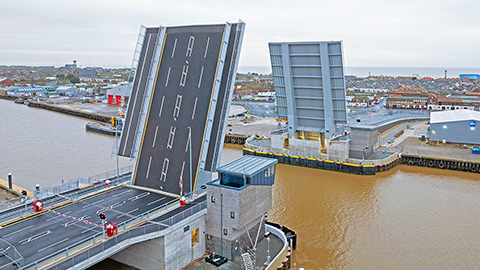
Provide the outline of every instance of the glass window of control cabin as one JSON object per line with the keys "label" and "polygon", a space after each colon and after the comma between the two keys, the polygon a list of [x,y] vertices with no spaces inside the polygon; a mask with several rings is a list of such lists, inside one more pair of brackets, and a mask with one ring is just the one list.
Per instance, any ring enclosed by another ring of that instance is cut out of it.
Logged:
{"label": "glass window of control cabin", "polygon": [[211,202],[214,203],[215,203],[215,196],[211,196]]}

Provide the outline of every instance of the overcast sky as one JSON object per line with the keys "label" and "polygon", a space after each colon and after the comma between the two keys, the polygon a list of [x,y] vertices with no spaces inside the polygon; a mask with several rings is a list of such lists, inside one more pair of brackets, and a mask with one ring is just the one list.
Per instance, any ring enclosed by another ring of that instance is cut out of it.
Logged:
{"label": "overcast sky", "polygon": [[130,66],[139,29],[142,24],[151,27],[161,25],[168,26],[236,22],[240,19],[247,23],[239,66],[269,66],[268,41],[314,41],[343,40],[345,66],[382,67],[480,67],[480,21],[479,17],[480,1],[410,0],[328,0],[288,0],[265,1],[259,0],[226,1],[176,0],[114,0],[83,0],[79,1],[61,0],[20,0],[10,1],[2,0],[0,11],[0,65],[63,65],[76,59],[81,66]]}

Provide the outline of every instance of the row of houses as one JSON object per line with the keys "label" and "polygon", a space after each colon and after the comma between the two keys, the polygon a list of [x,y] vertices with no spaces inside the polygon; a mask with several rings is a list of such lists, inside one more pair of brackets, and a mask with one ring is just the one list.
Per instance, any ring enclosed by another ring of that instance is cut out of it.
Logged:
{"label": "row of houses", "polygon": [[387,108],[400,109],[418,109],[441,110],[456,110],[461,109],[474,110],[478,111],[480,103],[480,89],[476,89],[471,92],[467,92],[461,95],[439,95],[431,94],[423,88],[412,88],[404,87],[388,93],[386,105]]}

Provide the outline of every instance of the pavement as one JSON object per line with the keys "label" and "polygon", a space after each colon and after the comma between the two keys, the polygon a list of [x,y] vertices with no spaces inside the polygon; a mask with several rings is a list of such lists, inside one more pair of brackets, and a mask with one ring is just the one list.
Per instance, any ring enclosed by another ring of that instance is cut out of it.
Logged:
{"label": "pavement", "polygon": [[[275,118],[271,117],[256,117],[255,120],[248,123],[244,123],[243,118],[239,117],[235,121],[229,120],[229,124],[227,127],[227,131],[232,130],[232,133],[237,134],[256,135],[265,136],[269,136],[271,128],[278,128],[278,122],[276,122]],[[283,121],[281,125],[285,125],[285,121]]]}
{"label": "pavement", "polygon": [[387,143],[378,148],[377,151],[381,152],[385,150],[390,153],[399,152],[415,155],[452,159],[456,159],[480,162],[480,155],[472,154],[471,149],[465,149],[457,147],[453,144],[445,144],[441,143],[438,145],[433,146],[425,143],[425,141],[421,141],[419,138],[424,134],[428,136],[428,131],[424,122],[417,123],[419,124],[414,125],[408,129],[391,144]]}

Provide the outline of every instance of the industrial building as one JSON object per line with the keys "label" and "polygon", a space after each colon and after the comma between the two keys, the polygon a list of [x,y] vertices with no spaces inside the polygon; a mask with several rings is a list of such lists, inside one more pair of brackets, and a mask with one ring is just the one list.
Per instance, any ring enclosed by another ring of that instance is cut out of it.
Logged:
{"label": "industrial building", "polygon": [[118,85],[112,88],[108,89],[107,90],[106,92],[108,100],[108,104],[114,104],[119,105],[123,103],[124,104],[128,104],[129,99],[132,87],[132,85],[131,84],[127,84],[125,85]]}
{"label": "industrial building", "polygon": [[430,124],[430,140],[443,142],[449,141],[455,143],[476,144],[480,144],[480,131],[479,133],[480,126],[476,126],[480,121],[480,112],[468,110],[452,110],[454,111],[433,112],[431,113]]}
{"label": "industrial building", "polygon": [[47,94],[47,92],[44,87],[11,87],[8,91],[8,95],[11,96],[22,97],[39,96],[43,96]]}

